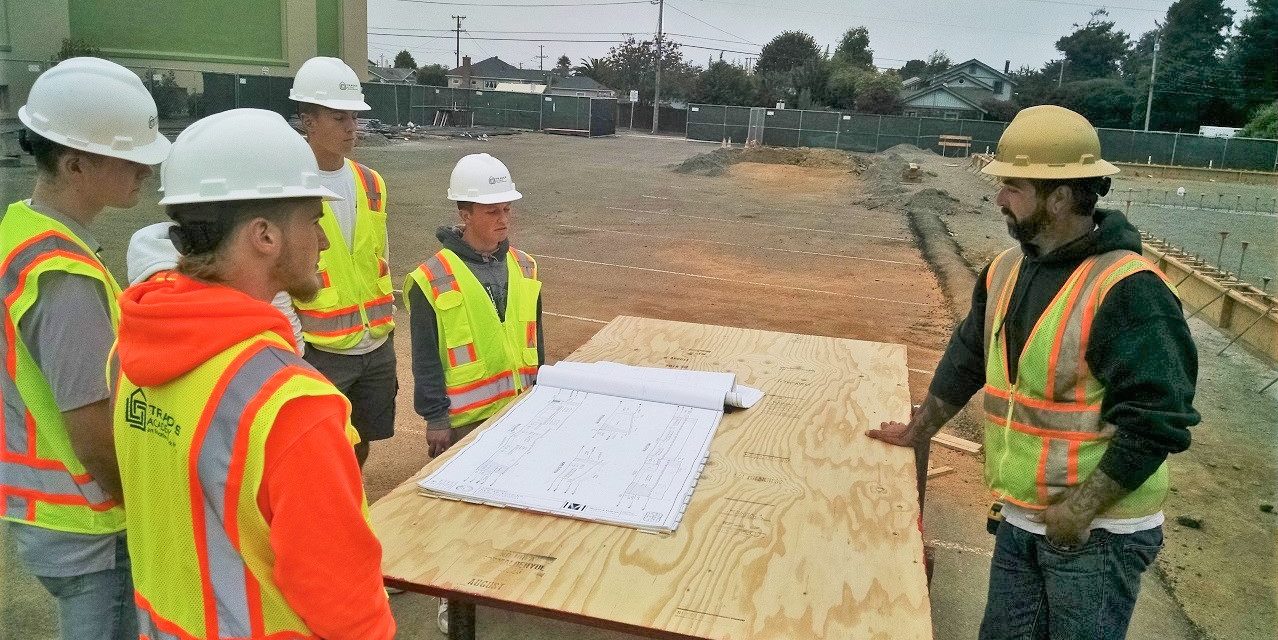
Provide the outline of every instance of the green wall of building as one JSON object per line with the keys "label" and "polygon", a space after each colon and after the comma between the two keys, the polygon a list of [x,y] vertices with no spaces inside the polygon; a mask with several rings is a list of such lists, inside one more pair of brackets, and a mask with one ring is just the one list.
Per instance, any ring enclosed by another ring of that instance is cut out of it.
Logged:
{"label": "green wall of building", "polygon": [[321,56],[340,57],[341,11],[341,0],[316,0],[317,36],[317,55]]}
{"label": "green wall of building", "polygon": [[[273,65],[287,65],[283,3],[277,0],[117,0],[69,0],[70,36],[97,46],[112,57],[145,57],[166,59]],[[336,50],[338,14],[333,12],[332,36],[322,36],[321,41],[331,40]],[[340,0],[317,0],[318,5],[327,8],[330,4],[340,13]]]}

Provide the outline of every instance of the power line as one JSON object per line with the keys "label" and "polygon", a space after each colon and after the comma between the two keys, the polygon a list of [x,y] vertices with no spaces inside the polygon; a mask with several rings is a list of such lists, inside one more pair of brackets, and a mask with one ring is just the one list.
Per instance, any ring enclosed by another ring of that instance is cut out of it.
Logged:
{"label": "power line", "polygon": [[756,46],[762,46],[757,43],[751,42],[740,36],[725,30],[714,25],[671,4],[670,8],[671,8],[677,12],[720,32],[733,37],[741,41],[745,44],[750,44]]}

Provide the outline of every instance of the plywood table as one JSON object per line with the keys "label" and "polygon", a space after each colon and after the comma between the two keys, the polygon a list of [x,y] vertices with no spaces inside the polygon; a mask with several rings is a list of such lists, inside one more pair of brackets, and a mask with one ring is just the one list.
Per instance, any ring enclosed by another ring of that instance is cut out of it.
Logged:
{"label": "plywood table", "polygon": [[912,453],[864,437],[866,428],[909,415],[905,348],[896,345],[618,316],[569,359],[735,372],[740,382],[760,388],[768,394],[753,409],[726,413],[712,443],[710,456],[679,529],[668,537],[610,525],[420,496],[415,482],[469,442],[464,440],[371,507],[372,524],[383,545],[383,570],[388,585],[450,599],[452,637],[473,636],[474,604],[504,608],[652,637],[748,640],[793,639],[932,638]]}

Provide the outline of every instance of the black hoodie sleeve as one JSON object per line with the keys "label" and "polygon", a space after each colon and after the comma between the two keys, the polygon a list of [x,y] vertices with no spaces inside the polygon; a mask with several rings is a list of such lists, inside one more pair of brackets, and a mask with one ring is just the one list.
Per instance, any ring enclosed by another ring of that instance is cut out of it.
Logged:
{"label": "black hoodie sleeve", "polygon": [[1193,405],[1197,373],[1197,351],[1178,300],[1157,274],[1145,271],[1126,277],[1113,287],[1097,311],[1086,356],[1093,374],[1107,388],[1101,409],[1103,421],[1118,428],[1098,467],[1128,490],[1135,490],[1153,474],[1169,454],[1186,450],[1192,441],[1188,428],[1201,420]]}
{"label": "black hoodie sleeve", "polygon": [[972,396],[985,385],[985,369],[984,328],[987,293],[985,285],[989,264],[980,273],[973,291],[969,313],[954,331],[929,387],[929,393],[954,406],[964,406]]}
{"label": "black hoodie sleeve", "polygon": [[443,364],[439,356],[438,342],[439,338],[434,310],[419,286],[411,286],[405,293],[410,303],[410,321],[412,353],[412,367],[414,386],[414,409],[427,422],[430,429],[446,429],[450,427],[448,419],[450,404],[446,391]]}

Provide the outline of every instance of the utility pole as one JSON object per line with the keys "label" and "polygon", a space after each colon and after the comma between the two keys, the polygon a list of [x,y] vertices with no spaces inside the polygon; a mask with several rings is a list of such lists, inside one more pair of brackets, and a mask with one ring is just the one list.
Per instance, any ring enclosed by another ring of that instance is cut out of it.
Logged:
{"label": "utility pole", "polygon": [[467,17],[455,15],[451,17],[456,20],[456,40],[455,49],[456,63],[455,68],[460,68],[460,41],[461,21]]}
{"label": "utility pole", "polygon": [[1160,50],[1161,33],[1158,34],[1154,43],[1151,70],[1145,115],[1144,126],[1144,131],[1148,132],[1150,123],[1155,78],[1159,48]]}
{"label": "utility pole", "polygon": [[1066,65],[1067,59],[1062,58],[1059,71],[1058,80],[1058,89],[1061,85],[1063,80],[1063,74]]}
{"label": "utility pole", "polygon": [[657,134],[659,123],[659,104],[661,73],[662,47],[663,20],[664,0],[658,0],[659,7],[658,24],[656,39],[656,65],[654,91],[653,118],[652,134]]}
{"label": "utility pole", "polygon": [[539,70],[544,71],[544,61],[547,56],[544,53],[544,45],[539,45],[539,55],[535,57],[539,58]]}

